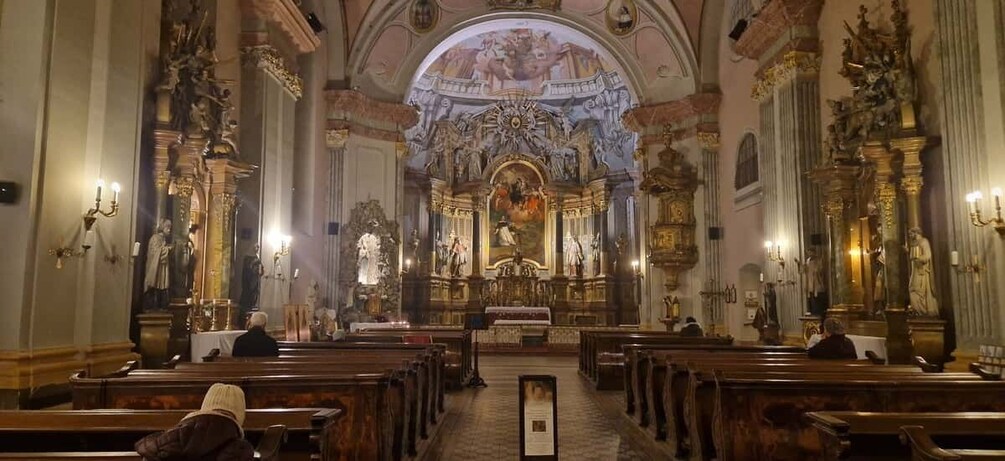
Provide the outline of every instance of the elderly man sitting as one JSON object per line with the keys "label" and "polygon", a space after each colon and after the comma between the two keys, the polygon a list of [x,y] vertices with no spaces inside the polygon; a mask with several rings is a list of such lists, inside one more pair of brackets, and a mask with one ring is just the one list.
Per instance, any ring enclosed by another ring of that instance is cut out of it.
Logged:
{"label": "elderly man sitting", "polygon": [[279,351],[277,341],[266,334],[265,327],[269,317],[263,312],[254,312],[251,316],[249,322],[249,329],[246,333],[236,338],[233,348],[233,357],[260,357],[279,356]]}
{"label": "elderly man sitting", "polygon": [[854,360],[858,358],[855,346],[851,339],[846,337],[844,325],[837,318],[827,318],[824,323],[823,334],[823,338],[816,344],[810,347],[807,352],[810,359],[825,359]]}

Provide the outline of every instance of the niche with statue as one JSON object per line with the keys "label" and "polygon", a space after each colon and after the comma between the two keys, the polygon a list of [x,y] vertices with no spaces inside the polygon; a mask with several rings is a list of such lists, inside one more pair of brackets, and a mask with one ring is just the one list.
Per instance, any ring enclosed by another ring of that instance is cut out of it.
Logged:
{"label": "niche with statue", "polygon": [[400,303],[400,286],[398,260],[400,246],[399,227],[397,222],[387,219],[383,209],[377,199],[359,203],[351,212],[340,247],[340,292],[346,294],[343,321],[356,321],[386,320],[398,315]]}

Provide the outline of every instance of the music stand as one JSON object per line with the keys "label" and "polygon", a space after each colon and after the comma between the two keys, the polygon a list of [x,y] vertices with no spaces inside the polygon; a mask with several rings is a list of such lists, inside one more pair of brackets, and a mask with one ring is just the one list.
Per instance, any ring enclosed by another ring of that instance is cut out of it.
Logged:
{"label": "music stand", "polygon": [[[485,381],[480,377],[479,370],[479,342],[475,334],[474,345],[474,368],[471,376],[466,385],[468,387],[487,387]],[[488,330],[488,327],[485,323],[485,313],[467,313],[465,316],[464,328],[468,330]]]}

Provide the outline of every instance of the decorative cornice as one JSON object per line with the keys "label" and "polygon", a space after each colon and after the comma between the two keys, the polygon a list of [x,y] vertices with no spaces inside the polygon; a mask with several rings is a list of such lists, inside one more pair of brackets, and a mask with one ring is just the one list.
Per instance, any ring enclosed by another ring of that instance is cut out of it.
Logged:
{"label": "decorative cornice", "polygon": [[717,131],[712,132],[708,131],[699,131],[695,133],[700,147],[706,150],[718,150],[720,144],[719,141],[720,133]]}
{"label": "decorative cornice", "polygon": [[293,0],[241,0],[240,6],[244,18],[261,20],[273,25],[282,32],[299,54],[307,53],[315,51],[321,43],[320,38],[314,33],[303,14]]}
{"label": "decorative cornice", "polygon": [[821,65],[821,59],[819,55],[814,53],[792,51],[785,54],[780,62],[771,67],[765,69],[753,86],[751,96],[756,101],[761,102],[772,94],[774,88],[790,81],[800,74],[810,74],[815,75],[819,73]]}
{"label": "decorative cornice", "polygon": [[[690,126],[670,129],[669,134],[675,141],[683,141],[692,138],[697,138],[700,144],[703,137],[709,141],[708,135],[715,135],[717,141],[719,129],[718,124],[714,123],[700,123]],[[668,132],[664,130],[658,132],[651,130],[650,132],[640,136],[639,141],[639,146],[659,145],[663,145]]]}
{"label": "decorative cornice", "polygon": [[799,26],[812,27],[815,31],[823,5],[823,0],[773,0],[766,3],[756,16],[750,20],[750,24],[740,38],[733,46],[734,51],[738,54],[751,59],[759,59],[788,31],[794,27]]}
{"label": "decorative cornice", "polygon": [[241,49],[243,65],[262,69],[277,79],[283,86],[288,91],[298,100],[303,96],[303,81],[301,77],[290,69],[281,55],[275,48],[269,45],[246,46]]}
{"label": "decorative cornice", "polygon": [[327,123],[327,131],[344,131],[347,137],[351,134],[371,139],[383,141],[394,142],[400,141],[403,135],[394,129],[388,129],[374,128],[363,124],[338,120],[329,120]]}
{"label": "decorative cornice", "polygon": [[413,126],[418,122],[419,114],[415,107],[403,104],[383,102],[373,99],[358,91],[352,90],[327,90],[326,97],[328,108],[328,119],[348,122],[391,131],[402,131]]}
{"label": "decorative cornice", "polygon": [[622,121],[627,128],[638,133],[643,133],[646,128],[655,127],[661,128],[667,125],[672,125],[693,117],[705,115],[716,115],[722,98],[720,93],[696,93],[681,99],[653,105],[641,106],[631,109],[623,114]]}

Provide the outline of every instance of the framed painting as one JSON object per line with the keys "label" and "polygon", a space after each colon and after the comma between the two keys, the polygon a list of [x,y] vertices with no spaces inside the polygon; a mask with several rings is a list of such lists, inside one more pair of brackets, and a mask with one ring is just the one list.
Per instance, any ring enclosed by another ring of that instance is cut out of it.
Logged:
{"label": "framed painting", "polygon": [[501,166],[493,176],[491,192],[488,199],[489,265],[494,266],[500,262],[510,258],[519,251],[524,259],[534,261],[540,266],[544,266],[546,251],[546,197],[542,189],[543,182],[540,174],[534,167],[522,162],[515,162]]}

